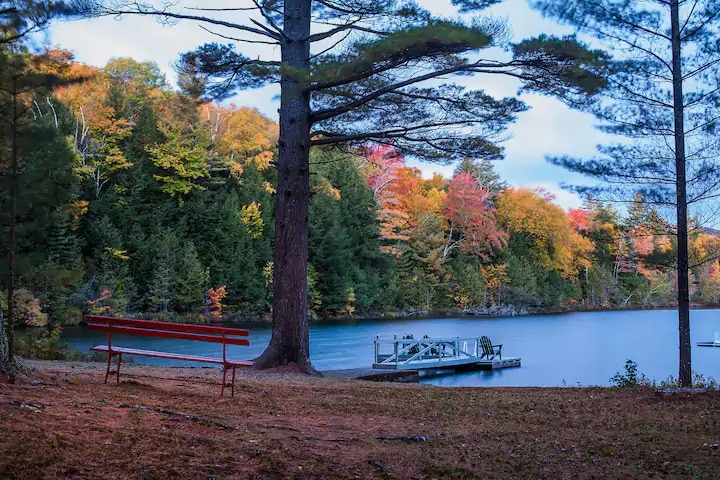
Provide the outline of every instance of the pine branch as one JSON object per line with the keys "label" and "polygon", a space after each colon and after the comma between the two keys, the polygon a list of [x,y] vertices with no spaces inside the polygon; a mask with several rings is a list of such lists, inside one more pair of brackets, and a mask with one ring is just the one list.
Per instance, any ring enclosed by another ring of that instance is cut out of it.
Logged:
{"label": "pine branch", "polygon": [[[442,122],[433,122],[425,124],[413,126],[392,128],[387,130],[350,134],[337,134],[325,131],[316,131],[311,133],[312,139],[310,143],[312,146],[329,145],[339,143],[344,143],[378,138],[382,139],[399,138],[407,138],[408,134],[412,132],[431,129],[435,129],[441,127],[455,126],[475,124],[483,123],[483,120],[465,120],[461,122],[454,121]],[[428,141],[425,139],[414,139],[417,141]],[[450,140],[457,137],[448,137],[444,139]]]}
{"label": "pine branch", "polygon": [[170,19],[177,20],[191,20],[214,25],[247,32],[270,38],[277,41],[281,40],[282,36],[263,26],[262,29],[202,16],[177,13],[166,10],[157,9],[149,5],[136,2],[131,2],[123,4],[123,8],[112,8],[104,6],[94,2],[92,7],[86,10],[86,14],[94,16],[111,16],[134,15],[143,15],[159,17],[166,20]]}
{"label": "pine branch", "polygon": [[206,27],[199,25],[200,28],[213,35],[225,39],[243,43],[256,44],[276,45],[280,45],[280,42],[276,41],[269,41],[255,40],[245,39],[227,36],[211,30]]}
{"label": "pine branch", "polygon": [[681,42],[684,42],[698,34],[701,31],[709,24],[720,16],[720,7],[718,9],[708,15],[703,22],[686,35],[681,37]]}
{"label": "pine branch", "polygon": [[441,76],[460,71],[466,67],[454,67],[433,72],[417,77],[416,77],[381,88],[370,94],[357,99],[342,106],[331,109],[320,110],[312,114],[312,121],[316,122],[328,119],[341,115],[357,108],[388,93],[393,92],[403,87]]}
{"label": "pine branch", "polygon": [[357,25],[362,19],[357,19],[352,22],[345,25],[339,26],[327,31],[311,35],[306,39],[310,42],[313,43],[324,40],[340,33],[350,30],[351,32],[356,31],[382,36],[388,36],[390,33],[369,28]]}

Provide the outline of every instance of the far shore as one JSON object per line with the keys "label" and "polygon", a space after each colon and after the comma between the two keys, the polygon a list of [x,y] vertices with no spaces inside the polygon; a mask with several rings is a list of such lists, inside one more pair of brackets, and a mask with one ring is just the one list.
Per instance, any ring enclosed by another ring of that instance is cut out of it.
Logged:
{"label": "far shore", "polygon": [[[309,323],[331,322],[338,323],[346,322],[394,320],[411,318],[416,319],[447,318],[495,318],[499,319],[520,316],[532,316],[555,315],[571,313],[581,313],[621,311],[662,310],[672,310],[678,308],[675,303],[664,304],[617,306],[600,306],[588,308],[582,305],[568,305],[554,308],[526,307],[517,308],[512,306],[491,307],[486,309],[444,310],[431,310],[415,309],[381,312],[369,312],[361,314],[323,315],[324,316],[309,315]],[[198,316],[196,321],[184,320],[180,323],[212,323],[235,324],[267,324],[272,323],[272,316],[268,313],[263,315],[245,316],[235,313],[231,313],[209,320]],[[703,310],[720,309],[720,303],[691,304],[691,310]],[[157,319],[157,314],[150,313],[130,314],[129,318]],[[82,325],[85,321],[81,319],[78,323],[58,324],[64,326]]]}

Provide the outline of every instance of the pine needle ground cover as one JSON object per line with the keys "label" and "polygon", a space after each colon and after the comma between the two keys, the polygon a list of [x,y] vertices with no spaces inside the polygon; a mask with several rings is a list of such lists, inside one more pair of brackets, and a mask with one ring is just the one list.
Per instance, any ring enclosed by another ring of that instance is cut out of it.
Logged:
{"label": "pine needle ground cover", "polygon": [[248,372],[240,378],[235,397],[217,397],[217,369],[165,368],[130,365],[121,384],[103,384],[104,366],[85,363],[33,362],[37,370],[13,385],[0,381],[0,479],[83,478],[145,479],[350,478],[665,478],[720,478],[720,393],[662,394],[650,389],[574,388],[439,388],[430,386],[316,379],[288,373],[260,374]]}

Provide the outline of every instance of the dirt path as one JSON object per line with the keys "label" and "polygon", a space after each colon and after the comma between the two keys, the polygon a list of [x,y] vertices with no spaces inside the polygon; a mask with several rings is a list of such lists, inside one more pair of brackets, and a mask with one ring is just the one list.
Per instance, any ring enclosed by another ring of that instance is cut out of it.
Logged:
{"label": "dirt path", "polygon": [[428,386],[314,379],[287,374],[241,375],[234,398],[219,398],[218,370],[128,366],[122,383],[103,385],[103,365],[54,362],[33,362],[39,371],[13,386],[0,382],[0,479],[219,479],[284,478],[311,479],[334,478],[515,478],[691,478],[720,479],[720,393],[662,395],[651,390],[498,388],[440,388]]}

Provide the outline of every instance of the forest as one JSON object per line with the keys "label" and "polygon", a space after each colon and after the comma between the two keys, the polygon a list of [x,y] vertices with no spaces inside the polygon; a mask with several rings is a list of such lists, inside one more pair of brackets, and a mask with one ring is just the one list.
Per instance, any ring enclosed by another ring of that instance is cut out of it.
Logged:
{"label": "forest", "polygon": [[[88,313],[165,319],[189,322],[267,320],[272,304],[273,240],[278,124],[251,108],[202,100],[191,78],[181,76],[178,88],[171,87],[156,65],[119,57],[100,69],[75,62],[68,51],[51,50],[30,54],[32,70],[64,80],[50,86],[30,88],[14,96],[27,120],[14,131],[22,157],[17,167],[16,190],[2,186],[0,212],[16,201],[15,325],[48,326],[78,323]],[[549,192],[509,186],[494,172],[491,161],[468,158],[458,163],[452,178],[425,178],[390,146],[315,146],[311,152],[311,197],[307,309],[313,318],[377,317],[428,312],[481,314],[642,307],[671,304],[677,293],[675,226],[638,192],[622,211],[587,194],[581,209],[562,210]],[[720,300],[720,239],[714,230],[702,228],[690,218],[691,300],[710,305]],[[0,258],[0,283],[8,283],[8,257]],[[8,235],[1,235],[0,250],[7,250]],[[8,216],[2,215],[1,229],[8,232]]]}

